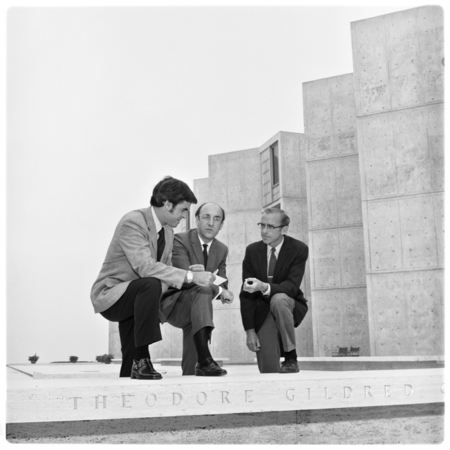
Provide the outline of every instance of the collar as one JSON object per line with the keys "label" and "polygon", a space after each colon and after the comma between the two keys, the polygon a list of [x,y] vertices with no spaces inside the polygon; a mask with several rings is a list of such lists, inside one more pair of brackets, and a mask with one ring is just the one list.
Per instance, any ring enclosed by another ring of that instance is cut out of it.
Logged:
{"label": "collar", "polygon": [[278,255],[282,246],[284,242],[284,235],[283,238],[281,242],[275,247],[273,247],[269,245],[267,245],[267,254],[269,258],[271,251],[272,248],[275,248],[275,254]]}
{"label": "collar", "polygon": [[156,214],[154,210],[153,206],[151,206],[151,211],[153,219],[155,224],[157,234],[158,233],[163,227]]}
{"label": "collar", "polygon": [[209,250],[211,245],[213,241],[212,241],[209,243],[204,242],[201,238],[198,232],[197,231],[198,238],[200,242],[201,248],[202,246],[202,252],[203,250],[203,245],[207,244],[207,251],[209,254]]}

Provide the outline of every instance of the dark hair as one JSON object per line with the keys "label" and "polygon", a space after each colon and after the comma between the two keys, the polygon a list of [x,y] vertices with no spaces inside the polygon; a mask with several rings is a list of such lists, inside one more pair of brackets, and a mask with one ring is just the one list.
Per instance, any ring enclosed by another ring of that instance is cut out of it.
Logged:
{"label": "dark hair", "polygon": [[170,176],[166,176],[154,187],[150,202],[151,206],[158,207],[162,207],[167,199],[174,206],[184,201],[196,204],[197,200],[194,194],[187,184],[180,180],[174,178]]}
{"label": "dark hair", "polygon": [[281,218],[281,225],[284,226],[289,226],[290,222],[290,218],[289,217],[285,212],[284,210],[277,208],[268,208],[263,211],[263,214],[273,214],[277,213],[280,214]]}
{"label": "dark hair", "polygon": [[215,204],[221,209],[223,217],[222,220],[223,223],[225,220],[225,212],[223,208],[219,205],[217,203],[211,202],[206,202],[202,204],[198,207],[198,208],[195,213],[195,217],[199,217],[201,210],[203,206],[209,203],[211,203]]}

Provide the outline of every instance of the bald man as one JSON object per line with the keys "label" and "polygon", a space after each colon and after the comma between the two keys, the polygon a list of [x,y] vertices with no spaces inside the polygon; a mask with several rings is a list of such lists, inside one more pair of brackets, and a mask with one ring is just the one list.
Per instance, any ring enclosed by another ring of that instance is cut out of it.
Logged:
{"label": "bald man", "polygon": [[[232,303],[234,297],[232,292],[227,290],[227,281],[220,286],[215,285],[199,287],[191,283],[184,283],[181,289],[170,288],[162,298],[161,307],[162,318],[170,324],[183,330],[183,342],[182,371],[183,375],[210,376],[219,376],[226,375],[226,370],[222,369],[213,359],[208,346],[214,326],[212,301],[221,300],[224,304]],[[212,273],[216,273],[221,277],[226,278],[226,260],[228,252],[228,247],[215,238],[224,225],[225,213],[220,206],[214,203],[203,203],[195,213],[197,228],[175,235],[173,248],[172,261],[174,267],[194,272],[202,272],[206,270]]]}

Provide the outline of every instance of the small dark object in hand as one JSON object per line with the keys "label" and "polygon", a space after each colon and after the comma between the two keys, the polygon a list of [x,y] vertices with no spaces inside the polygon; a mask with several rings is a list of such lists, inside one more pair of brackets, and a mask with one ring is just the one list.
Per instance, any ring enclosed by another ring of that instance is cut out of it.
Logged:
{"label": "small dark object in hand", "polygon": [[251,281],[247,281],[248,286],[249,285],[252,285],[253,283],[253,281],[249,280]]}

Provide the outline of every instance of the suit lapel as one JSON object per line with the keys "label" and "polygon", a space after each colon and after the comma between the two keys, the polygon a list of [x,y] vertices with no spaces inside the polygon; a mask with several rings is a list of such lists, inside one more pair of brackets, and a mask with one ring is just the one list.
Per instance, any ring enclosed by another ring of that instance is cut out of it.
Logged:
{"label": "suit lapel", "polygon": [[290,241],[288,237],[285,235],[284,237],[284,241],[279,254],[275,268],[273,281],[274,279],[274,283],[278,275],[282,269],[284,265],[289,258],[291,251]]}
{"label": "suit lapel", "polygon": [[218,257],[217,244],[215,239],[213,239],[209,249],[207,266],[205,269],[208,271],[213,272],[218,268],[218,264],[217,257]]}
{"label": "suit lapel", "polygon": [[198,235],[198,233],[197,229],[194,229],[190,234],[190,242],[192,247],[194,251],[194,254],[197,260],[196,264],[204,264],[203,252],[202,249]]}
{"label": "suit lapel", "polygon": [[266,282],[268,281],[267,274],[267,245],[262,242],[258,250],[258,257],[260,268],[260,281]]}
{"label": "suit lapel", "polygon": [[[161,262],[167,262],[169,254],[173,247],[173,233],[169,228],[168,226],[164,226],[165,245],[163,253],[161,257]],[[157,247],[157,243],[156,241],[156,245]]]}
{"label": "suit lapel", "polygon": [[[150,247],[152,252],[152,256],[156,259],[157,251],[157,235],[156,226],[154,222],[151,210],[151,207],[150,207],[143,210],[144,216],[146,220],[148,229],[149,230],[150,240]],[[167,230],[165,230],[166,246],[167,248]]]}

